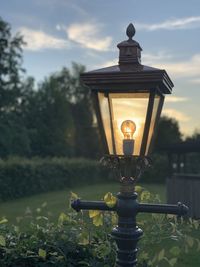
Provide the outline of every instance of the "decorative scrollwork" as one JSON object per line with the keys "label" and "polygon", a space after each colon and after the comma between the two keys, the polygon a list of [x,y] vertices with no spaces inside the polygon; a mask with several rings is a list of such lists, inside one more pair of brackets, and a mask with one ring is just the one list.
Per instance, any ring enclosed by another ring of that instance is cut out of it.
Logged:
{"label": "decorative scrollwork", "polygon": [[116,173],[117,179],[121,181],[121,182],[126,180],[127,182],[129,179],[132,184],[134,180],[134,184],[138,181],[142,174],[147,168],[151,166],[152,162],[150,158],[148,157],[133,156],[115,155],[106,155],[99,161],[102,165],[111,169]]}

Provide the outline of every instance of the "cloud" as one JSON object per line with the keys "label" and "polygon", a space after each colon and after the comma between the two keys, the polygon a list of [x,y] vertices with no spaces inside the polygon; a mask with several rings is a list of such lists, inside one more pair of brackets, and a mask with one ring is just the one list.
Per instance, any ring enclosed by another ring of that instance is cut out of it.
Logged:
{"label": "cloud", "polygon": [[86,48],[92,49],[100,51],[105,51],[109,50],[112,40],[113,39],[109,36],[103,38],[99,36],[101,25],[100,25],[93,23],[76,23],[71,25],[65,29],[69,39],[70,40],[75,42]]}
{"label": "cloud", "polygon": [[142,61],[144,61],[146,65],[150,64],[151,66],[151,64],[160,63],[164,61],[166,62],[167,61],[172,59],[173,58],[171,54],[170,54],[165,51],[160,51],[155,54],[149,53],[143,53],[142,56]]}
{"label": "cloud", "polygon": [[99,68],[105,68],[111,66],[117,65],[118,63],[118,59],[113,59],[115,60],[110,60],[105,62],[102,64],[97,67]]}
{"label": "cloud", "polygon": [[[142,64],[152,66],[156,68],[163,69],[165,69],[171,78],[172,77],[173,79],[182,78],[187,79],[187,83],[188,82],[195,84],[200,84],[200,54],[196,54],[185,60],[178,60],[175,55],[174,57],[173,55],[163,51],[161,51],[155,54],[150,53],[146,53],[142,54]],[[106,67],[119,64],[118,63],[118,58],[112,60],[106,61],[100,65],[94,67],[101,68]]]}
{"label": "cloud", "polygon": [[184,29],[199,28],[200,26],[200,16],[195,16],[191,17],[179,18],[167,20],[166,21],[153,24],[137,23],[135,25],[138,30],[142,30],[153,31],[164,29],[165,30],[175,30]]}
{"label": "cloud", "polygon": [[175,59],[175,57],[164,52],[160,52],[156,54],[146,54],[142,55],[142,62],[143,64],[153,66],[161,69],[165,69],[169,74],[175,78],[194,78],[190,81],[194,83],[199,81],[200,73],[200,54],[196,54],[186,60],[179,61]]}
{"label": "cloud", "polygon": [[191,79],[190,82],[194,84],[200,84],[200,78],[195,78],[197,79]]}
{"label": "cloud", "polygon": [[59,24],[56,25],[56,30],[61,31],[62,30],[62,26]]}
{"label": "cloud", "polygon": [[188,98],[187,97],[183,97],[173,96],[169,95],[171,96],[166,96],[165,98],[165,102],[168,103],[172,103],[183,102],[187,102],[188,100]]}
{"label": "cloud", "polygon": [[24,39],[27,44],[24,48],[25,49],[33,51],[37,51],[45,49],[60,49],[69,48],[69,42],[66,40],[59,38],[57,38],[48,34],[47,34],[42,31],[35,30],[24,27],[23,27],[19,29],[19,31],[24,37]]}
{"label": "cloud", "polygon": [[186,122],[190,121],[190,117],[182,112],[178,111],[174,109],[167,109],[169,108],[165,109],[162,112],[162,114],[167,116],[172,117],[176,119],[181,122]]}

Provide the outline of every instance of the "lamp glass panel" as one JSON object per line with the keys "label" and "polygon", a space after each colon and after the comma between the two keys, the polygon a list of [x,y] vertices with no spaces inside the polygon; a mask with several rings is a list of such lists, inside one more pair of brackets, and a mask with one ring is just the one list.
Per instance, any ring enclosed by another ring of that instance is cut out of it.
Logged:
{"label": "lamp glass panel", "polygon": [[155,130],[156,125],[155,125],[158,112],[159,105],[161,100],[161,97],[160,96],[156,94],[154,100],[152,115],[151,120],[149,131],[147,142],[146,151],[145,155],[147,155],[149,151],[151,143],[152,138]]}
{"label": "lamp glass panel", "polygon": [[113,154],[112,134],[111,133],[111,121],[109,107],[108,97],[103,93],[98,92],[98,98],[100,107],[101,117],[103,124],[104,130],[106,137],[106,139],[110,155],[111,154]]}
{"label": "lamp glass panel", "polygon": [[113,130],[115,145],[115,149],[112,150],[118,155],[123,155],[123,140],[125,139],[124,135],[121,130],[121,126],[124,121],[129,120],[133,121],[136,127],[135,131],[133,135],[134,143],[133,155],[140,155],[140,151],[141,147],[145,123],[149,98],[149,92],[144,92],[142,93],[109,93],[109,98],[112,118]]}

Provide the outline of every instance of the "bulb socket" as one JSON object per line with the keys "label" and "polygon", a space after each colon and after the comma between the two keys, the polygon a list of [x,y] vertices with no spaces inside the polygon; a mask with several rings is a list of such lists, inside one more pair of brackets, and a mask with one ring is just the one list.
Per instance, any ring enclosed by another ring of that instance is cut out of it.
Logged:
{"label": "bulb socket", "polygon": [[132,139],[124,139],[123,142],[123,151],[124,155],[131,156],[129,155],[133,155],[134,149],[134,140]]}

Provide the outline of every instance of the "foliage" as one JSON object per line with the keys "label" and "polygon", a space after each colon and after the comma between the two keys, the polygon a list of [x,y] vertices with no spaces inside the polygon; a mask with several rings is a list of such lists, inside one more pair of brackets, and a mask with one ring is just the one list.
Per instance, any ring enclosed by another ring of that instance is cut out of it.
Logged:
{"label": "foliage", "polygon": [[[19,198],[45,192],[53,191],[73,186],[99,182],[105,182],[112,181],[115,179],[109,169],[103,167],[96,161],[87,159],[75,158],[44,158],[46,159],[38,158],[26,159],[17,157],[13,157],[6,160],[0,160],[0,200],[6,200]],[[155,165],[148,171],[143,174],[141,181],[147,183],[164,182],[167,172],[165,159],[164,161],[160,155],[155,161]],[[107,194],[107,203],[111,205],[115,202],[115,198],[111,195]]]}
{"label": "foliage", "polygon": [[192,142],[199,142],[200,140],[200,131],[197,130],[196,129],[192,135],[187,137],[185,141]]}
{"label": "foliage", "polygon": [[34,89],[34,79],[28,78],[23,84],[23,96],[21,104],[21,111],[25,128],[27,129],[30,146],[30,156],[40,156],[44,157],[49,156],[57,156],[80,157],[95,158],[99,153],[100,149],[99,134],[97,129],[94,125],[94,116],[89,89],[82,84],[80,80],[80,74],[85,70],[84,66],[73,63],[71,70],[64,67],[61,71],[52,74],[39,84],[37,90]]}
{"label": "foliage", "polygon": [[11,30],[11,26],[0,17],[0,157],[4,158],[15,155],[26,156],[60,156],[93,158],[100,154],[99,152],[101,148],[99,140],[99,134],[97,129],[94,125],[94,115],[89,88],[82,84],[80,78],[80,74],[85,70],[84,66],[73,63],[71,70],[65,67],[61,70],[50,75],[39,84],[35,86],[34,78],[30,77],[25,78],[21,75],[24,70],[22,67],[23,52],[22,48],[24,44],[23,37],[18,34],[12,37]]}
{"label": "foliage", "polygon": [[170,117],[163,116],[162,118],[161,116],[159,123],[156,137],[155,142],[155,147],[154,151],[160,152],[165,146],[165,148],[170,144],[172,144],[181,141],[182,135],[180,131],[179,125],[177,121],[173,118],[168,118]]}
{"label": "foliage", "polygon": [[62,189],[65,187],[71,187],[78,184],[78,185],[92,183],[101,182],[109,180],[109,174],[107,170],[99,166],[99,163],[96,161],[84,159],[53,158],[47,158],[45,159],[37,158],[29,160],[30,159],[15,158],[11,158],[6,161],[0,161],[0,199],[3,200],[13,199],[49,191]]}
{"label": "foliage", "polygon": [[58,81],[53,75],[48,78],[42,83],[40,85],[37,92],[31,92],[26,98],[26,102],[23,103],[24,115],[24,122],[29,133],[30,144],[31,148],[31,156],[69,156],[73,157],[74,135],[74,126],[72,118],[69,104],[65,96],[66,93],[61,86],[60,88]]}
{"label": "foliage", "polygon": [[19,102],[19,98],[21,94],[21,86],[20,75],[23,70],[21,66],[22,64],[22,46],[24,43],[22,38],[20,35],[12,36],[11,33],[11,26],[0,17],[0,107],[1,115],[12,112],[12,111],[17,109]]}
{"label": "foliage", "polygon": [[23,95],[21,75],[24,71],[22,67],[22,47],[24,44],[22,37],[18,34],[12,37],[10,25],[6,22],[0,17],[0,156],[5,157],[9,154],[14,154],[23,155],[28,154],[30,149],[28,135],[21,116],[20,108],[22,96]]}
{"label": "foliage", "polygon": [[147,169],[145,171],[142,175],[141,178],[141,182],[146,183],[165,183],[166,179],[168,175],[168,160],[167,155],[163,155],[162,153],[156,153],[151,156],[152,161],[152,165]]}
{"label": "foliage", "polygon": [[[200,152],[196,152],[187,153],[185,164],[186,164],[185,168],[187,172],[187,173],[198,174],[200,173],[200,167],[199,163],[200,159]],[[200,141],[200,131],[198,131],[196,130],[192,135],[187,137],[185,141],[189,143],[191,143],[192,146],[195,146],[195,144],[199,145]]]}
{"label": "foliage", "polygon": [[[30,225],[25,231],[20,231],[19,226],[9,226],[5,219],[0,221],[0,266],[9,267],[28,266],[36,267],[57,266],[62,267],[66,266],[70,267],[75,266],[105,267],[114,266],[115,254],[116,248],[114,243],[109,234],[112,228],[116,223],[116,217],[114,213],[106,212],[101,213],[102,223],[97,227],[94,225],[92,220],[88,217],[87,212],[77,214],[72,211],[68,213],[61,213],[56,223],[51,222],[45,214],[46,205],[42,205],[38,209],[38,214],[35,218],[29,217]],[[139,261],[138,267],[156,267],[160,266],[165,267],[180,267],[184,266],[184,259],[190,259],[189,255],[194,251],[198,252],[200,250],[199,231],[199,222],[195,220],[188,220],[178,219],[174,216],[154,215],[147,217],[139,216],[138,221],[139,226],[144,230],[144,235],[139,244],[140,250],[138,257]],[[158,201],[158,197],[151,194],[141,187],[136,187],[141,199],[139,200],[153,202]],[[73,193],[71,197],[76,199],[77,195]],[[187,266],[191,266],[189,260]],[[198,263],[194,267],[198,266]]]}
{"label": "foliage", "polygon": [[[40,216],[40,214],[35,218],[33,218],[29,228],[25,232],[21,232],[18,226],[7,227],[5,222],[0,224],[0,266],[8,267],[43,266],[52,266],[56,267],[73,266],[95,266],[99,267],[104,266],[110,266],[114,264],[114,246],[108,236],[108,228],[103,230],[94,226],[90,220],[83,220],[82,214],[77,215],[74,211],[67,214],[63,213],[59,216],[57,223],[53,223],[45,216]],[[42,207],[40,207],[41,212]]]}

